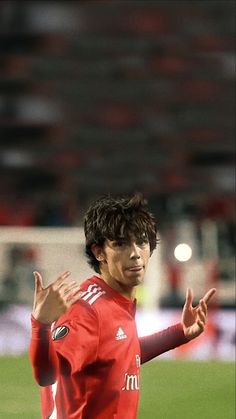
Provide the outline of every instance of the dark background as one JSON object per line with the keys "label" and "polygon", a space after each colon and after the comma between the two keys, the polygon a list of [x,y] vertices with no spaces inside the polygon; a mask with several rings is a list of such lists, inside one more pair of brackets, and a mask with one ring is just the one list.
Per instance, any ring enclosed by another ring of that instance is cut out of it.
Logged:
{"label": "dark background", "polygon": [[230,0],[183,1],[173,0],[160,1],[126,0],[110,1],[0,1],[0,14],[0,225],[31,225],[52,226],[79,225],[87,206],[93,198],[105,193],[126,194],[139,190],[147,197],[161,224],[184,216],[199,220],[203,218],[222,219],[232,223],[234,218],[235,158],[235,2]]}

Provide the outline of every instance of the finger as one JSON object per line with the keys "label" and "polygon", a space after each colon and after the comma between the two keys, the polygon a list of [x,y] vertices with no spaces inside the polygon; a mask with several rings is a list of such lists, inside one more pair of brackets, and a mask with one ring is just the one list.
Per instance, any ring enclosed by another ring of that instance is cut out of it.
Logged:
{"label": "finger", "polygon": [[199,319],[197,322],[198,325],[201,332],[203,332],[205,328],[205,323],[203,322]]}
{"label": "finger", "polygon": [[204,313],[206,316],[207,314],[207,306],[206,302],[202,299],[201,301],[200,299],[199,305],[201,309]]}
{"label": "finger", "polygon": [[200,321],[203,322],[204,325],[206,321],[206,316],[205,314],[201,309],[200,307],[198,310],[198,316]]}
{"label": "finger", "polygon": [[71,306],[73,304],[81,298],[81,294],[82,294],[80,287],[79,289],[74,291],[73,293],[68,296],[67,301]]}
{"label": "finger", "polygon": [[74,287],[78,287],[78,283],[74,281],[70,281],[72,280],[69,278],[67,279],[65,279],[58,287],[57,284],[54,288],[60,292],[64,294],[68,292]]}
{"label": "finger", "polygon": [[63,284],[63,283],[71,274],[71,272],[69,271],[65,271],[64,273],[57,278],[54,284],[59,286],[59,285]]}
{"label": "finger", "polygon": [[80,285],[79,287],[78,283],[74,282],[72,283],[71,283],[65,287],[63,291],[64,295],[80,290]]}
{"label": "finger", "polygon": [[217,289],[213,288],[211,289],[206,293],[202,299],[207,305],[208,303],[213,296],[215,294],[216,290]]}
{"label": "finger", "polygon": [[73,289],[69,290],[68,295],[68,297],[69,299],[74,297],[75,296],[79,296],[80,298],[81,294],[81,290],[80,287],[73,287]]}
{"label": "finger", "polygon": [[188,308],[192,307],[193,297],[193,292],[191,288],[188,288],[186,292],[185,307]]}
{"label": "finger", "polygon": [[36,293],[43,290],[43,284],[42,277],[40,273],[36,271],[33,272],[33,273],[35,281],[35,291]]}

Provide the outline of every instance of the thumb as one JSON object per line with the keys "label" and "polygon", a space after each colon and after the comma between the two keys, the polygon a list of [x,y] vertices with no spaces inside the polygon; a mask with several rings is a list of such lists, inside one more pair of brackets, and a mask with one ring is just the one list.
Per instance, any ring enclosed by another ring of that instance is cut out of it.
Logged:
{"label": "thumb", "polygon": [[40,273],[36,271],[34,271],[33,274],[34,274],[35,284],[35,291],[36,293],[43,290],[43,284],[42,277]]}

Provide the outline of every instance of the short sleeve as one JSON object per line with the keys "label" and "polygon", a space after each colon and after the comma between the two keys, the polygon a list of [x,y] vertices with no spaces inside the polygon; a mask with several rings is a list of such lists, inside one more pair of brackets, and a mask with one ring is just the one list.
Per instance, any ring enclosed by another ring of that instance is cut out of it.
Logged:
{"label": "short sleeve", "polygon": [[76,307],[72,307],[68,314],[60,319],[52,329],[52,336],[55,349],[58,354],[68,361],[72,373],[79,372],[87,366],[95,361],[97,357],[99,336],[99,326],[97,313],[91,308],[89,304],[81,300],[76,303]]}

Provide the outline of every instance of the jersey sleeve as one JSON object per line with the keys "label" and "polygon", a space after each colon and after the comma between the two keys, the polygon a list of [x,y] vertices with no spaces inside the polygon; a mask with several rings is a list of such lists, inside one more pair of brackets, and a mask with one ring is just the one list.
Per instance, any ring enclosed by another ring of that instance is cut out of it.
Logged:
{"label": "jersey sleeve", "polygon": [[30,359],[34,377],[37,383],[41,386],[46,386],[52,384],[56,381],[57,372],[58,368],[58,358],[52,344],[51,333],[50,326],[41,323],[35,319],[31,315],[31,338],[29,352],[29,357]]}
{"label": "jersey sleeve", "polygon": [[153,334],[148,336],[140,337],[139,339],[141,354],[141,363],[144,363],[152,359],[161,354],[177,347],[188,342],[187,338],[185,337],[181,323],[172,326],[159,332]]}
{"label": "jersey sleeve", "polygon": [[98,351],[99,333],[99,326],[98,317],[96,311],[86,302],[79,300],[74,307],[70,310],[68,315],[62,317],[59,322],[55,325],[52,332],[54,348],[60,359],[60,356],[67,361],[71,373],[78,372],[96,360]]}

